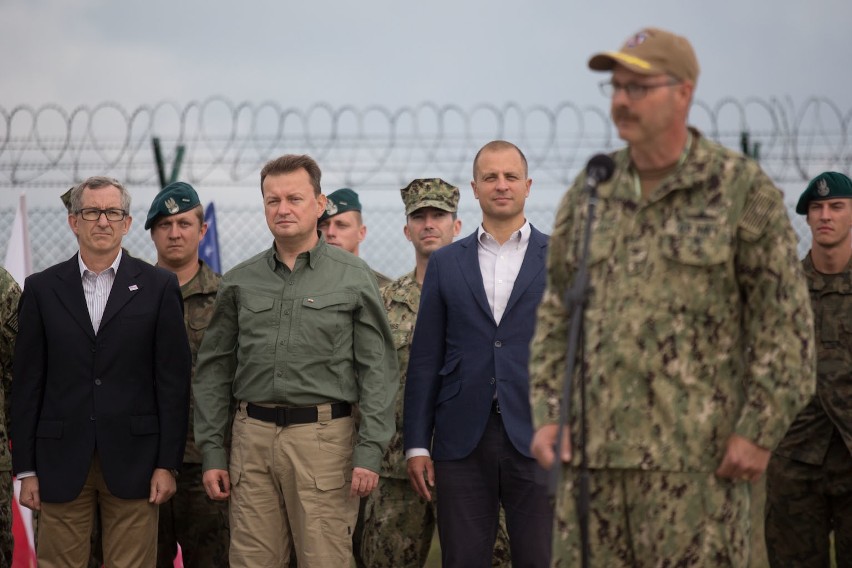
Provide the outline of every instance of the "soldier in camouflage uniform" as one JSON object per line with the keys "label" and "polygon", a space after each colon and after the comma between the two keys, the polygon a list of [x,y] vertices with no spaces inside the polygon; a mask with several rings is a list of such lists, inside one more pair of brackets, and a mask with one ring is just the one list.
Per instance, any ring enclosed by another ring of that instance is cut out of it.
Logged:
{"label": "soldier in camouflage uniform", "polygon": [[10,394],[12,378],[12,360],[17,332],[17,312],[21,291],[14,279],[5,269],[0,268],[0,380],[2,384],[0,391],[0,407],[3,413],[0,417],[0,568],[9,568],[12,563],[13,546],[12,519],[13,486],[11,457],[9,452],[8,435],[8,425]]}
{"label": "soldier in camouflage uniform", "polygon": [[[382,297],[387,310],[400,370],[400,389],[396,403],[396,431],[382,461],[381,480],[376,490],[367,498],[361,544],[361,560],[371,568],[424,567],[430,549],[436,524],[435,495],[430,502],[420,498],[409,483],[402,439],[403,396],[411,342],[419,304],[421,287],[431,252],[452,242],[461,229],[461,222],[456,216],[460,190],[440,179],[415,179],[401,191],[406,215],[405,235],[415,248],[416,268],[382,289]],[[511,566],[504,521],[501,525],[494,553],[494,566]]]}
{"label": "soldier in camouflage uniform", "polygon": [[[817,381],[816,394],[805,409],[801,411],[772,456],[767,472],[767,492],[765,532],[768,556],[772,566],[820,567],[852,565],[852,235],[852,180],[840,173],[825,172],[812,180],[798,202],[796,212],[805,216],[813,237],[811,251],[802,263],[809,287],[814,316],[817,345]],[[830,563],[830,535],[834,532],[835,564]]]}
{"label": "soldier in camouflage uniform", "polygon": [[[645,29],[629,39],[620,51],[598,54],[589,60],[591,70],[612,70],[612,79],[601,87],[612,96],[611,117],[627,147],[612,154],[616,170],[611,180],[598,186],[599,204],[592,226],[589,259],[591,286],[583,323],[583,361],[573,370],[568,431],[557,458],[570,464],[563,468],[554,529],[554,566],[578,566],[581,553],[574,492],[579,477],[578,420],[580,380],[586,384],[591,505],[589,534],[592,566],[744,566],[749,556],[750,483],[761,476],[773,449],[815,389],[813,318],[795,240],[781,194],[755,162],[706,139],[686,122],[698,73],[698,63],[687,39],[656,29]],[[553,466],[565,369],[568,310],[562,295],[574,278],[588,207],[585,175],[580,175],[558,208],[550,246],[547,289],[540,305],[531,358],[531,399],[536,430],[532,448],[543,467]]]}
{"label": "soldier in camouflage uniform", "polygon": [[[318,221],[318,228],[323,234],[327,242],[332,245],[359,256],[359,245],[365,238],[367,234],[367,226],[363,223],[362,208],[358,194],[350,188],[341,188],[328,194],[326,209]],[[391,279],[385,275],[374,270],[379,287],[382,288],[391,283]]]}
{"label": "soldier in camouflage uniform", "polygon": [[[210,319],[221,276],[215,273],[198,256],[199,243],[206,233],[207,226],[203,218],[203,208],[196,192],[188,183],[176,182],[165,187],[154,199],[148,213],[145,229],[151,229],[151,237],[157,250],[157,265],[177,274],[184,303],[184,318],[192,355],[193,375],[199,346]],[[193,431],[194,401],[190,397],[189,424],[182,471],[177,480],[177,492],[171,500],[160,506],[157,564],[159,568],[171,568],[179,542],[185,567],[209,568],[228,565],[229,542],[228,503],[208,499],[202,483],[201,454],[195,444]]]}

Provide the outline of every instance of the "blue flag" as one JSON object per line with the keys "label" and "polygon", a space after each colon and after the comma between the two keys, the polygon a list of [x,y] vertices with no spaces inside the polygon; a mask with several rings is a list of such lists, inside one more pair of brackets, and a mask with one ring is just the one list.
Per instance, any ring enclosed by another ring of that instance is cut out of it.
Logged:
{"label": "blue flag", "polygon": [[205,210],[204,219],[208,226],[206,234],[200,244],[199,251],[199,255],[200,259],[207,263],[212,270],[218,274],[222,273],[221,267],[219,243],[214,203],[210,202]]}

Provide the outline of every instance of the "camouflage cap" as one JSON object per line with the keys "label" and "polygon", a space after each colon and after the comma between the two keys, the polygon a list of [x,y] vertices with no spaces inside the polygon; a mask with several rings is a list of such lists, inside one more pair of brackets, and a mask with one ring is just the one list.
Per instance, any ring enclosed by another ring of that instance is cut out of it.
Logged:
{"label": "camouflage cap", "polygon": [[349,188],[341,188],[327,195],[326,209],[318,220],[321,222],[329,218],[347,211],[361,211],[362,209],[358,194],[353,190]]}
{"label": "camouflage cap", "polygon": [[156,219],[161,216],[169,216],[184,212],[194,208],[200,205],[200,200],[194,188],[186,182],[175,182],[168,185],[159,192],[153,201],[148,212],[146,221],[144,226],[145,230],[150,229]]}
{"label": "camouflage cap", "polygon": [[619,51],[607,51],[593,55],[588,62],[589,68],[596,71],[609,71],[619,64],[637,73],[648,75],[669,74],[681,80],[687,80],[696,83],[699,73],[699,65],[692,46],[687,39],[667,31],[655,28],[645,28],[627,39]]}
{"label": "camouflage cap", "polygon": [[434,207],[449,212],[456,213],[460,194],[458,188],[439,178],[427,178],[425,179],[416,179],[400,190],[405,207],[405,214],[409,215],[418,209],[426,207]]}
{"label": "camouflage cap", "polygon": [[812,201],[845,198],[852,198],[852,180],[844,174],[835,172],[828,171],[820,174],[811,180],[807,187],[801,195],[796,206],[796,213],[806,216],[808,209],[808,204]]}

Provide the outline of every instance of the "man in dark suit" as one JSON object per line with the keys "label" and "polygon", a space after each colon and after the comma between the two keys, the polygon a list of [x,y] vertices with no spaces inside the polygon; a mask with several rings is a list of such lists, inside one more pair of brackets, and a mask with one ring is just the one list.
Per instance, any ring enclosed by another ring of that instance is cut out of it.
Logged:
{"label": "man in dark suit", "polygon": [[433,253],[426,273],[410,358],[404,397],[404,440],[409,478],[420,496],[430,501],[430,487],[438,483],[438,527],[444,567],[490,567],[501,504],[504,508],[513,566],[549,566],[552,511],[544,487],[536,481],[537,466],[529,451],[532,432],[527,369],[530,340],[535,326],[535,311],[545,287],[546,236],[527,223],[523,208],[531,186],[525,156],[513,143],[495,140],[484,146],[474,159],[472,188],[483,212],[483,223],[473,234]]}
{"label": "man in dark suit", "polygon": [[100,507],[105,565],[112,567],[153,567],[155,562],[158,506],[174,495],[177,470],[181,465],[186,437],[191,357],[183,321],[181,294],[175,275],[134,258],[121,249],[121,242],[131,225],[129,194],[119,182],[110,178],[92,177],[75,187],[70,196],[69,224],[79,243],[79,255],[27,278],[19,309],[19,333],[16,345],[12,401],[13,470],[21,481],[20,503],[40,512],[38,542],[39,567],[86,567],[89,557],[89,537],[96,507]]}

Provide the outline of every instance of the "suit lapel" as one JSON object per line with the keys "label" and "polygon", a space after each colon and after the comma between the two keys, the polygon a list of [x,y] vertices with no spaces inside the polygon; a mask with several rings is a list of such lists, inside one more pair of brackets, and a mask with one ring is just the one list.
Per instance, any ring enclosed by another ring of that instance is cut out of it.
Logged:
{"label": "suit lapel", "polygon": [[531,226],[531,230],[530,239],[527,248],[520,270],[516,279],[505,310],[504,315],[509,312],[524,292],[532,283],[545,266],[544,257],[547,241],[541,233]]}
{"label": "suit lapel", "polygon": [[125,252],[123,252],[122,257],[103,315],[100,326],[100,330],[103,330],[112,318],[116,316],[123,307],[138,294],[142,287],[142,283],[136,282],[137,275],[141,272],[137,264],[138,261]]}
{"label": "suit lapel", "polygon": [[95,335],[83,290],[77,253],[70,260],[66,261],[62,269],[57,272],[58,284],[55,290],[57,296],[77,323],[92,339]]}
{"label": "suit lapel", "polygon": [[484,287],[479,261],[478,253],[477,230],[473,234],[460,241],[461,249],[461,253],[458,259],[460,271],[473,294],[475,300],[481,309],[485,312],[492,322],[494,321],[493,315],[489,305]]}

